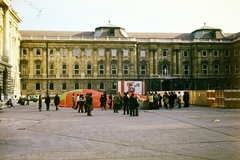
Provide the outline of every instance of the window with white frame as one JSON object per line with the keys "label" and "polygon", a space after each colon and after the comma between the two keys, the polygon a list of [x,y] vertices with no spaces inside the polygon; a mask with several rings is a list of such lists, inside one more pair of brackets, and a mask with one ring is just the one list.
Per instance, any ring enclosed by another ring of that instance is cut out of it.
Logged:
{"label": "window with white frame", "polygon": [[67,83],[62,83],[62,90],[67,90]]}
{"label": "window with white frame", "polygon": [[40,90],[41,88],[41,87],[40,83],[35,83],[35,90]]}
{"label": "window with white frame", "polygon": [[117,73],[117,66],[114,64],[112,64],[111,67],[111,73],[112,75],[116,75]]}
{"label": "window with white frame", "polygon": [[77,82],[75,82],[74,85],[74,89],[80,89],[80,84]]}
{"label": "window with white frame", "polygon": [[225,57],[230,57],[230,53],[227,49],[224,53]]}
{"label": "window with white frame", "polygon": [[219,66],[220,65],[216,64],[214,66],[214,74],[217,75],[219,74]]}
{"label": "window with white frame", "polygon": [[67,74],[67,68],[66,64],[63,64],[62,67],[62,74],[65,75]]}
{"label": "window with white frame", "polygon": [[86,52],[86,56],[92,56],[92,50],[91,49],[87,49]]}
{"label": "window with white frame", "polygon": [[36,49],[36,55],[41,55],[41,53],[40,49]]}
{"label": "window with white frame", "polygon": [[213,50],[213,56],[215,57],[219,57],[219,53],[218,50]]}
{"label": "window with white frame", "polygon": [[235,74],[238,74],[239,72],[239,66],[237,62],[235,65]]}
{"label": "window with white frame", "polygon": [[86,70],[87,68],[86,73],[87,75],[91,75],[92,73],[92,66],[89,64],[88,63]]}
{"label": "window with white frame", "polygon": [[104,65],[100,64],[99,67],[99,74],[102,75],[104,74]]}
{"label": "window with white frame", "polygon": [[80,50],[78,49],[74,49],[73,52],[74,52],[74,56],[79,56],[80,54]]}
{"label": "window with white frame", "polygon": [[202,67],[202,74],[207,75],[208,73],[208,65],[207,64],[203,64]]}
{"label": "window with white frame", "polygon": [[35,73],[36,75],[40,75],[41,73],[41,69],[40,64],[36,64]]}
{"label": "window with white frame", "polygon": [[87,89],[92,89],[92,83],[87,83]]}
{"label": "window with white frame", "polygon": [[112,57],[116,57],[117,51],[118,50],[112,49],[111,51],[111,55]]}
{"label": "window with white frame", "polygon": [[26,75],[27,73],[27,65],[26,64],[22,64],[22,67],[21,74]]}
{"label": "window with white frame", "polygon": [[125,64],[123,67],[123,75],[128,75],[129,73],[129,69],[128,65]]}
{"label": "window with white frame", "polygon": [[146,57],[146,53],[145,50],[141,50],[140,53],[140,57]]}
{"label": "window with white frame", "polygon": [[79,66],[80,65],[76,64],[74,66],[74,74],[77,75],[79,74]]}
{"label": "window with white frame", "polygon": [[99,56],[104,56],[104,51],[105,50],[101,49],[99,51]]}
{"label": "window with white frame", "polygon": [[162,67],[162,73],[163,75],[167,75],[168,73],[168,66],[165,64],[163,64]]}
{"label": "window with white frame", "polygon": [[183,56],[184,58],[188,57],[188,51],[184,50],[186,51],[183,51]]}
{"label": "window with white frame", "polygon": [[168,55],[168,54],[167,50],[163,50],[162,53],[162,57],[167,57]]}
{"label": "window with white frame", "polygon": [[49,83],[49,90],[54,90],[54,83]]}
{"label": "window with white frame", "polygon": [[52,64],[50,64],[49,69],[49,74],[52,75],[54,74],[54,65]]}
{"label": "window with white frame", "polygon": [[228,64],[226,65],[225,66],[225,74],[228,75],[230,74],[230,65]]}
{"label": "window with white frame", "polygon": [[184,67],[184,75],[189,75],[189,66],[185,64]]}
{"label": "window with white frame", "polygon": [[146,66],[145,65],[141,65],[140,68],[140,75],[146,75]]}
{"label": "window with white frame", "polygon": [[207,57],[207,50],[202,50],[202,57]]}
{"label": "window with white frame", "polygon": [[123,50],[123,56],[126,57],[128,56],[128,50]]}
{"label": "window with white frame", "polygon": [[99,88],[100,90],[104,90],[105,88],[105,84],[103,83],[99,83]]}
{"label": "window with white frame", "polygon": [[116,90],[117,88],[117,81],[116,83],[112,83],[112,84],[111,87],[112,85],[112,90]]}

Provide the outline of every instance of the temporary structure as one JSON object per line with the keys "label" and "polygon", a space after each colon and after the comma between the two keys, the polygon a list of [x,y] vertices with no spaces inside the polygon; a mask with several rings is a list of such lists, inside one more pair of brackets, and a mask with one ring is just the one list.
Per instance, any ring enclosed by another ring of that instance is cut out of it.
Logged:
{"label": "temporary structure", "polygon": [[85,97],[87,93],[91,93],[92,94],[93,102],[93,108],[100,108],[100,98],[103,93],[101,92],[95,91],[97,90],[85,89],[76,89],[78,90],[73,90],[63,93],[65,94],[60,95],[60,102],[59,106],[62,107],[72,107],[73,103],[72,102],[72,97],[73,93],[76,101],[77,99],[77,95],[83,94],[84,98]]}

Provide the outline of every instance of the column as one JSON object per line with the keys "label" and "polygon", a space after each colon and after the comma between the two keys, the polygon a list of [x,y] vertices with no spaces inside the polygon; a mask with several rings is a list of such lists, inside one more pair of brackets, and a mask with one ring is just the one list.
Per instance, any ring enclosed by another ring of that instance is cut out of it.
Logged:
{"label": "column", "polygon": [[[4,27],[3,31],[4,37],[4,42],[3,55],[7,57],[9,57],[9,32],[10,28],[9,21],[9,11],[7,7],[4,14]],[[11,58],[8,58],[8,62],[10,59]]]}

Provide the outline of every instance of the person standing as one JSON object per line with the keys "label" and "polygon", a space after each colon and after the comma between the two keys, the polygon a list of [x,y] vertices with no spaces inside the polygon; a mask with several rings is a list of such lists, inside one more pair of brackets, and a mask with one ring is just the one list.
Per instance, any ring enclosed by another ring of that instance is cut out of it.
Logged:
{"label": "person standing", "polygon": [[179,90],[177,97],[178,108],[181,108],[181,102],[182,96]]}
{"label": "person standing", "polygon": [[[82,114],[84,112],[83,109],[84,104],[85,100],[83,94],[80,94],[79,99],[79,103],[80,107],[78,111],[80,114],[80,110]],[[85,111],[86,113],[86,108]]]}
{"label": "person standing", "polygon": [[106,102],[104,94],[102,94],[100,98],[100,107],[103,109],[101,110],[105,109],[106,111]]}
{"label": "person standing", "polygon": [[168,98],[169,100],[169,105],[170,107],[168,108],[173,109],[174,107],[175,101],[175,97],[173,92],[170,92],[170,94]]}
{"label": "person standing", "polygon": [[184,92],[183,99],[184,103],[184,107],[189,107],[189,98],[190,100],[189,95],[185,90]]}
{"label": "person standing", "polygon": [[75,97],[73,92],[72,97],[72,107],[74,110],[75,106]]}
{"label": "person standing", "polygon": [[56,109],[57,110],[58,110],[58,106],[60,103],[60,98],[57,93],[56,96],[54,98],[54,102]]}
{"label": "person standing", "polygon": [[159,104],[159,108],[162,108],[162,97],[160,93],[159,93],[158,97],[160,98],[158,98]]}
{"label": "person standing", "polygon": [[123,100],[124,106],[124,110],[123,115],[124,113],[124,116],[126,111],[128,116],[129,112],[129,99],[127,93],[124,93]]}
{"label": "person standing", "polygon": [[114,113],[118,113],[118,109],[120,104],[121,98],[120,100],[119,92],[117,92],[115,96],[114,94]]}
{"label": "person standing", "polygon": [[41,95],[39,95],[39,99],[38,102],[39,100],[39,104],[38,108],[41,113],[42,107],[42,100]]}
{"label": "person standing", "polygon": [[108,105],[109,103],[109,107],[111,110],[112,106],[112,99],[113,101],[112,93],[110,93],[109,98]]}
{"label": "person standing", "polygon": [[49,111],[49,107],[51,102],[49,95],[47,95],[46,99],[45,97],[46,110]]}
{"label": "person standing", "polygon": [[136,108],[138,107],[138,103],[136,98],[134,98],[134,93],[132,93],[129,99],[129,106],[130,112],[130,116],[138,116],[137,113]]}
{"label": "person standing", "polygon": [[[76,101],[76,105],[75,110],[76,110],[81,107],[80,106],[79,102],[80,104],[79,99],[79,94],[77,94]],[[78,108],[78,106],[79,106],[79,107]]]}
{"label": "person standing", "polygon": [[92,113],[91,113],[93,109],[92,102],[93,101],[92,97],[92,93],[88,93],[86,97],[87,111],[87,116],[92,116]]}
{"label": "person standing", "polygon": [[149,105],[149,110],[152,110],[153,108],[154,98],[152,93],[150,93],[149,97],[148,95]]}

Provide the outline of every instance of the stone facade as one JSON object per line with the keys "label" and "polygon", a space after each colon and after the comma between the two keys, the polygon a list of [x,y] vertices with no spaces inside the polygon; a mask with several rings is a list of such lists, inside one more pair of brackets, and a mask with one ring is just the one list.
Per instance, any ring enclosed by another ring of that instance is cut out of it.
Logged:
{"label": "stone facade", "polygon": [[2,0],[0,3],[0,76],[1,96],[2,94],[1,99],[8,99],[9,97],[16,96],[20,96],[20,91],[21,87],[20,82],[19,62],[20,58],[19,52],[20,44],[21,38],[20,40],[20,35],[18,31],[18,25],[21,21],[17,14],[13,9],[10,4],[10,0]]}
{"label": "stone facade", "polygon": [[223,34],[221,29],[205,26],[190,33],[127,33],[124,28],[109,24],[95,28],[94,32],[52,31],[20,31],[22,38],[20,56],[21,83],[22,87],[21,95],[33,94],[36,95],[44,95],[48,94],[52,96],[63,93],[70,90],[87,88],[109,93],[116,92],[118,89],[117,82],[122,80],[129,81],[145,81],[146,85],[146,92],[150,91],[179,90],[234,89],[240,89],[240,75],[239,71],[240,59],[240,33],[227,34]]}

